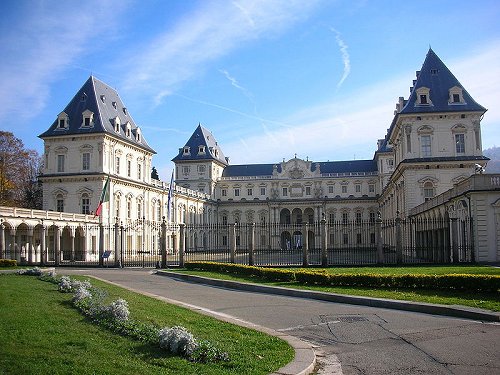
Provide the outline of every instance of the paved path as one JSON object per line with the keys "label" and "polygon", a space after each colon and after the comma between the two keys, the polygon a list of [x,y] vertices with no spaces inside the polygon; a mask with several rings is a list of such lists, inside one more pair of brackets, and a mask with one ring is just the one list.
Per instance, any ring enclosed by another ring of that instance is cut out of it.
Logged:
{"label": "paved path", "polygon": [[90,274],[134,289],[180,301],[228,315],[297,337],[314,345],[318,355],[319,374],[366,374],[473,374],[500,374],[500,323],[490,323],[409,312],[310,300],[306,299],[232,290],[186,282],[167,277],[154,275],[148,270],[118,269],[60,269],[59,274],[71,273]]}

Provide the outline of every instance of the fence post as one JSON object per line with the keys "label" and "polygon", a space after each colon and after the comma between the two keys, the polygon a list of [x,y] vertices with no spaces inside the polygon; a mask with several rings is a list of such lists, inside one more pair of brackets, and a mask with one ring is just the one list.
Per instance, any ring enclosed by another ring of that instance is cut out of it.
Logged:
{"label": "fence post", "polygon": [[327,241],[326,224],[326,219],[322,218],[320,222],[321,229],[320,233],[321,237],[321,263],[323,267],[327,267],[328,265]]}
{"label": "fence post", "polygon": [[54,225],[54,234],[55,258],[55,266],[59,266],[60,264],[61,255],[60,236],[60,230],[58,226],[56,225]]}
{"label": "fence post", "polygon": [[229,235],[230,257],[230,261],[231,263],[235,263],[236,245],[236,223],[232,223],[228,225],[230,229]]}
{"label": "fence post", "polygon": [[102,223],[99,223],[99,240],[98,253],[98,257],[99,267],[103,267],[104,263],[103,259],[104,247],[104,228]]}
{"label": "fence post", "polygon": [[382,221],[381,214],[379,211],[375,223],[376,236],[377,252],[377,263],[381,264],[385,263],[383,246],[382,227]]}
{"label": "fence post", "polygon": [[459,261],[458,239],[458,219],[456,218],[451,218],[451,223],[452,251],[452,255],[453,257],[452,262],[454,263],[458,263]]}
{"label": "fence post", "polygon": [[396,228],[396,260],[397,264],[401,264],[402,262],[402,227],[401,229],[402,224],[402,220],[399,215],[399,211],[398,210],[397,215],[397,216],[395,220]]}
{"label": "fence post", "polygon": [[165,217],[164,216],[161,225],[161,245],[160,243],[161,249],[161,268],[166,268],[167,266],[167,227],[165,219]]}
{"label": "fence post", "polygon": [[249,266],[253,266],[254,264],[254,252],[255,228],[255,223],[251,223],[250,225],[249,242]]}
{"label": "fence post", "polygon": [[114,253],[115,261],[115,267],[121,268],[120,267],[120,257],[122,244],[121,243],[120,228],[119,224],[117,219],[114,225],[114,229],[115,233],[114,234],[114,245],[115,249]]}
{"label": "fence post", "polygon": [[6,250],[5,235],[5,231],[3,223],[3,219],[0,219],[0,259],[5,259],[6,257]]}
{"label": "fence post", "polygon": [[180,222],[179,227],[179,267],[184,268],[184,264],[185,244],[185,224]]}
{"label": "fence post", "polygon": [[305,222],[303,232],[303,239],[302,243],[303,249],[303,266],[308,268],[309,264],[309,245],[308,240],[309,224]]}

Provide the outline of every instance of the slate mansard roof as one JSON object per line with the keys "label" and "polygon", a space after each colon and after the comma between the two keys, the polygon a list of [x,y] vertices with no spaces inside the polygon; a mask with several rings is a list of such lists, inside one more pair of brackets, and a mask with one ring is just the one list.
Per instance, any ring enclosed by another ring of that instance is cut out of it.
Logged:
{"label": "slate mansard roof", "polygon": [[[404,114],[417,113],[425,113],[457,111],[481,111],[485,113],[486,109],[477,103],[470,95],[432,49],[429,49],[423,64],[421,70],[417,72],[417,78],[413,83],[410,95],[400,113]],[[431,104],[427,105],[416,105],[418,93],[418,89],[424,87],[430,89],[429,94]],[[462,89],[463,103],[449,103],[449,90],[455,87]]]}
{"label": "slate mansard roof", "polygon": [[[311,171],[315,170],[317,164],[319,164],[321,173],[324,174],[356,174],[377,173],[377,165],[375,160],[353,160],[351,161],[316,162],[311,162]],[[278,173],[282,173],[282,168],[280,163],[275,164],[258,164],[236,165],[230,165],[225,168],[221,177],[237,177],[260,176],[272,176],[274,167],[275,166]]]}
{"label": "slate mansard roof", "polygon": [[175,162],[184,161],[200,161],[207,160],[218,161],[224,165],[228,165],[228,161],[217,142],[215,138],[210,131],[199,124],[198,126],[183,148],[180,148],[177,156],[171,160]]}
{"label": "slate mansard roof", "polygon": [[[148,144],[142,134],[137,138],[138,128],[118,94],[114,89],[92,76],[91,75],[63,111],[67,116],[68,125],[65,129],[58,126],[58,119],[56,119],[49,129],[38,136],[41,138],[56,136],[71,135],[77,135],[101,133],[107,133],[148,151],[154,154],[156,153]],[[93,112],[93,121],[92,126],[82,126],[83,118],[83,114],[87,110]],[[118,117],[120,125],[119,132],[115,132],[114,121]],[[131,132],[131,136],[127,138],[126,129],[126,123],[130,124]]]}

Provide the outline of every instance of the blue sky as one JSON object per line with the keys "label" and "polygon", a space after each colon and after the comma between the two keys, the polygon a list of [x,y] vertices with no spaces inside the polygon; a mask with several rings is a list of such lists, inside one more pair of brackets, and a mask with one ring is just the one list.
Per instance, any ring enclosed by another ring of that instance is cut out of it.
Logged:
{"label": "blue sky", "polygon": [[211,130],[232,164],[278,162],[296,156],[316,161],[360,159],[372,159],[378,138],[383,138],[391,122],[398,96],[408,97],[410,85],[431,46],[474,98],[489,110],[482,121],[483,149],[500,145],[500,1],[490,1],[411,1],[301,0],[175,1],[171,0],[117,1],[23,1],[3,0],[0,6],[0,77],[0,122],[2,130],[10,130],[30,148],[42,152],[43,142],[36,136],[46,130],[91,74],[116,89],[149,143],[157,152],[153,160],[163,180],[168,180],[174,157],[199,123]]}

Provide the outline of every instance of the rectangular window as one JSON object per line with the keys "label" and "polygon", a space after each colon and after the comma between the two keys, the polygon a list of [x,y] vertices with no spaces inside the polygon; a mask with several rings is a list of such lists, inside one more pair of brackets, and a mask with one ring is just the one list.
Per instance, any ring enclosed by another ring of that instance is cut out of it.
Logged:
{"label": "rectangular window", "polygon": [[347,224],[348,222],[348,214],[349,213],[346,212],[342,213],[342,218],[343,224]]}
{"label": "rectangular window", "polygon": [[375,222],[375,212],[370,212],[369,214],[369,218],[370,222],[373,222],[371,223]]}
{"label": "rectangular window", "polygon": [[260,195],[266,195],[266,189],[265,187],[261,187],[260,190]]}
{"label": "rectangular window", "polygon": [[283,188],[282,189],[282,195],[284,196],[288,196],[288,189],[289,188],[285,187]]}
{"label": "rectangular window", "polygon": [[87,197],[83,197],[82,200],[82,209],[81,213],[84,214],[90,214],[90,198]]}
{"label": "rectangular window", "polygon": [[137,174],[138,180],[141,180],[142,176],[141,177],[142,173],[142,165],[140,164],[138,164],[137,169]]}
{"label": "rectangular window", "polygon": [[328,187],[328,193],[333,194],[334,192],[334,187],[335,186],[331,185],[329,186]]}
{"label": "rectangular window", "polygon": [[90,168],[90,153],[83,153],[82,156],[82,170],[89,170]]}
{"label": "rectangular window", "polygon": [[427,99],[427,95],[423,94],[421,95],[420,96],[420,104],[428,104]]}
{"label": "rectangular window", "polygon": [[407,134],[406,137],[406,142],[407,152],[410,153],[411,153],[411,138],[410,134]]}
{"label": "rectangular window", "polygon": [[132,204],[130,200],[127,200],[127,218],[131,219]]}
{"label": "rectangular window", "polygon": [[431,136],[429,135],[422,135],[421,138],[421,157],[431,157]]}
{"label": "rectangular window", "polygon": [[358,193],[362,192],[361,191],[361,186],[360,184],[356,184],[355,187],[355,191]]}
{"label": "rectangular window", "polygon": [[131,177],[131,161],[129,160],[127,160],[127,176],[130,177]]}
{"label": "rectangular window", "polygon": [[347,186],[345,185],[343,185],[341,189],[342,193],[347,193]]}
{"label": "rectangular window", "polygon": [[236,197],[240,196],[240,190],[239,188],[235,188],[234,191],[234,196]]}
{"label": "rectangular window", "polygon": [[221,189],[221,196],[226,197],[227,195],[227,189]]}
{"label": "rectangular window", "polygon": [[62,199],[57,199],[56,204],[56,211],[59,212],[64,212],[64,200]]}
{"label": "rectangular window", "polygon": [[115,173],[118,174],[120,173],[120,157],[118,156],[116,157],[115,168]]}
{"label": "rectangular window", "polygon": [[247,190],[247,194],[248,196],[252,196],[253,194],[253,189],[252,188],[248,188]]}
{"label": "rectangular window", "polygon": [[137,202],[137,217],[139,220],[142,216],[142,202],[138,201],[140,202]]}
{"label": "rectangular window", "polygon": [[359,224],[360,224],[362,219],[362,215],[361,212],[356,212],[355,217],[356,215],[356,223]]}
{"label": "rectangular window", "polygon": [[431,200],[434,196],[434,189],[432,188],[424,188],[424,200],[426,201]]}
{"label": "rectangular window", "polygon": [[349,241],[349,238],[347,233],[344,233],[343,236],[343,243],[344,245],[348,245]]}
{"label": "rectangular window", "polygon": [[460,95],[458,94],[453,94],[453,102],[455,103],[459,103],[460,101]]}
{"label": "rectangular window", "polygon": [[90,117],[85,117],[84,120],[84,125],[85,127],[89,127],[90,125],[90,119],[91,121]]}
{"label": "rectangular window", "polygon": [[329,213],[329,223],[334,223],[335,215],[334,213]]}
{"label": "rectangular window", "polygon": [[465,153],[465,135],[463,134],[455,134],[456,152],[457,154],[461,154]]}
{"label": "rectangular window", "polygon": [[362,243],[362,237],[361,233],[357,233],[356,236],[356,242],[358,245]]}
{"label": "rectangular window", "polygon": [[188,166],[183,166],[182,169],[182,173],[186,175],[190,173],[190,167]]}
{"label": "rectangular window", "polygon": [[222,223],[223,225],[227,225],[228,221],[228,219],[226,215],[223,215],[222,218]]}
{"label": "rectangular window", "polygon": [[199,173],[204,173],[206,170],[206,166],[204,165],[199,165],[197,168]]}
{"label": "rectangular window", "polygon": [[222,236],[222,244],[223,246],[227,246],[228,242],[227,236],[223,235],[225,236]]}
{"label": "rectangular window", "polygon": [[374,193],[375,191],[375,185],[373,184],[369,184],[369,191],[370,193]]}
{"label": "rectangular window", "polygon": [[65,170],[65,155],[57,155],[57,172],[64,172]]}
{"label": "rectangular window", "polygon": [[310,186],[306,186],[306,190],[305,191],[306,195],[311,195],[311,188]]}

